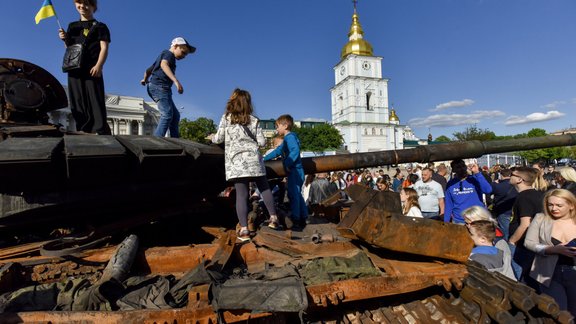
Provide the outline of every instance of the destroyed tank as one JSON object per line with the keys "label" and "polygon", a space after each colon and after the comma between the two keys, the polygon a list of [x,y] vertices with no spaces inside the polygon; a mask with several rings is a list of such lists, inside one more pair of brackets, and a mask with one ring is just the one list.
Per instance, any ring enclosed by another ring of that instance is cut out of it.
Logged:
{"label": "destroyed tank", "polygon": [[[225,187],[222,148],[183,140],[140,136],[99,136],[64,134],[47,123],[46,112],[66,106],[65,93],[58,82],[40,67],[18,60],[0,59],[0,101],[2,108],[0,155],[0,233],[25,235],[30,232],[60,233],[57,239],[43,237],[0,249],[0,323],[66,323],[75,322],[114,323],[196,323],[237,322],[290,323],[297,321],[320,323],[492,323],[530,322],[569,323],[574,319],[549,297],[467,260],[473,244],[465,227],[436,221],[402,216],[398,194],[390,192],[379,192],[357,185],[347,189],[353,204],[338,208],[336,224],[317,218],[303,232],[275,231],[263,225],[249,244],[238,244],[234,230],[217,226],[221,219],[235,220],[232,209],[219,208],[234,203],[225,197],[215,198]],[[484,142],[475,141],[423,146],[413,149],[350,154],[302,159],[306,174],[414,162],[421,163],[548,147],[576,145],[576,138],[572,134],[528,139]],[[169,289],[153,302],[139,303],[125,298],[137,288],[129,284],[128,276],[143,275],[163,283]],[[188,231],[180,246],[131,235],[142,226],[152,230],[152,237],[175,236],[176,230]],[[281,162],[273,161],[266,164],[269,178],[285,176]],[[201,229],[209,238],[204,240],[198,233]],[[186,227],[174,220],[187,219]],[[76,228],[90,229],[86,232],[75,233]]]}

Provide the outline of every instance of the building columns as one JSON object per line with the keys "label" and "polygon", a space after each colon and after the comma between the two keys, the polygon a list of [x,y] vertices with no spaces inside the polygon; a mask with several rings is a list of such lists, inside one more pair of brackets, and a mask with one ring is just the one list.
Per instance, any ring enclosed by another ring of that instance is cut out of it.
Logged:
{"label": "building columns", "polygon": [[128,135],[132,135],[132,120],[125,119],[127,120],[125,120],[126,128],[126,134]]}
{"label": "building columns", "polygon": [[120,131],[119,133],[119,119],[113,119],[113,135],[119,135]]}

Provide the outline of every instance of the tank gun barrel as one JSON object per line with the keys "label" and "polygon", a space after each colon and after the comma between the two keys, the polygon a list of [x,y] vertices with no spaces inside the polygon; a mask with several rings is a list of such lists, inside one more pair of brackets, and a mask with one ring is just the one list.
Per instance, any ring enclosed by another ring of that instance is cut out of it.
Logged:
{"label": "tank gun barrel", "polygon": [[[411,149],[392,150],[373,152],[345,154],[305,158],[302,159],[304,169],[306,174],[363,168],[414,162],[420,163],[469,158],[477,158],[485,154],[510,152],[544,148],[576,145],[576,134],[568,134],[566,135],[551,135],[547,136],[505,140],[483,141],[478,140],[421,146]],[[285,173],[281,161],[268,161],[266,165],[268,178],[285,177]]]}

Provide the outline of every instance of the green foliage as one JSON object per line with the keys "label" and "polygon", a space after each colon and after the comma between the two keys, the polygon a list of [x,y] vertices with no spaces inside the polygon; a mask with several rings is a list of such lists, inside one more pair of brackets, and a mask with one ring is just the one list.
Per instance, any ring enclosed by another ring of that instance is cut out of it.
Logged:
{"label": "green foliage", "polygon": [[301,150],[317,152],[333,149],[337,149],[341,147],[343,143],[343,137],[333,125],[325,124],[317,124],[312,128],[306,127],[304,128],[294,127],[293,130],[299,137],[301,144]]}
{"label": "green foliage", "polygon": [[538,128],[534,128],[527,132],[527,137],[537,137],[546,136],[547,134],[547,132],[543,129]]}
{"label": "green foliage", "polygon": [[446,136],[444,135],[442,135],[438,137],[435,140],[435,141],[440,142],[451,142],[452,140]]}
{"label": "green foliage", "polygon": [[208,135],[216,132],[216,126],[212,120],[204,117],[200,117],[194,121],[191,121],[185,118],[180,121],[179,125],[181,138],[186,139],[200,143],[206,144],[210,144],[212,141],[205,139]]}
{"label": "green foliage", "polygon": [[477,140],[484,141],[495,140],[497,136],[496,137],[495,133],[487,129],[481,129],[474,125],[469,127],[468,127],[462,132],[457,132],[453,133],[454,138],[459,141],[464,141]]}
{"label": "green foliage", "polygon": [[[527,160],[531,163],[541,160],[550,161],[552,160],[570,156],[571,149],[568,147],[552,147],[554,148],[537,149],[519,152],[519,155]],[[519,134],[514,137],[516,138],[525,138],[547,136],[546,130],[538,128],[534,128],[529,131],[525,134]]]}
{"label": "green foliage", "polygon": [[[538,128],[534,128],[526,133],[513,135],[501,136],[496,136],[495,133],[487,129],[480,129],[475,125],[467,128],[462,132],[453,133],[454,138],[460,141],[479,140],[483,141],[496,140],[505,140],[547,136],[548,135],[544,129]],[[559,159],[565,157],[572,157],[576,156],[576,148],[572,147],[552,147],[554,148],[537,149],[519,152],[515,152],[530,163],[542,160],[550,162],[555,159]],[[441,136],[436,139],[437,141],[444,140]]]}

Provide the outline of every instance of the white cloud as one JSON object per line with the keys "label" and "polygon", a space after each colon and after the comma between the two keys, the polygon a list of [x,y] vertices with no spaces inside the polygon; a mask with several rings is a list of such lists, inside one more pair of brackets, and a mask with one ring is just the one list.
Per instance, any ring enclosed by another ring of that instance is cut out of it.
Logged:
{"label": "white cloud", "polygon": [[488,119],[505,116],[504,112],[496,110],[490,111],[475,111],[468,114],[442,114],[427,116],[429,117],[416,118],[409,120],[408,123],[411,127],[447,127],[465,125],[476,124],[480,123],[484,119]]}
{"label": "white cloud", "polygon": [[545,113],[541,113],[539,112],[530,114],[526,116],[511,116],[507,118],[504,124],[508,126],[513,125],[525,124],[546,121],[550,120],[559,119],[567,114],[554,110],[553,111],[549,111]]}
{"label": "white cloud", "polygon": [[567,103],[566,101],[555,101],[550,103],[549,103],[542,106],[540,107],[545,109],[552,110],[557,109],[558,106],[563,105]]}
{"label": "white cloud", "polygon": [[436,108],[431,111],[439,111],[451,108],[456,108],[469,106],[475,103],[474,102],[474,101],[470,99],[463,99],[465,100],[457,101],[452,101],[440,104],[435,107]]}

